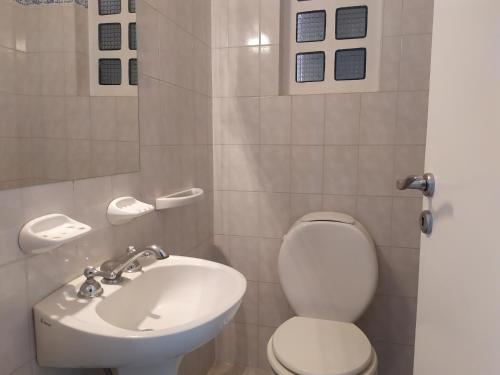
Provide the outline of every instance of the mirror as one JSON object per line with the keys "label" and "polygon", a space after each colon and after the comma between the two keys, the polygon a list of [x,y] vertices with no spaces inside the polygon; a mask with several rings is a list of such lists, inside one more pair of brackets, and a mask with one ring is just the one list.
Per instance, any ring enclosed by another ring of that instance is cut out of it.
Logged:
{"label": "mirror", "polygon": [[131,0],[49,0],[0,1],[0,189],[139,171],[139,137],[137,83],[137,48],[135,40],[135,2]]}

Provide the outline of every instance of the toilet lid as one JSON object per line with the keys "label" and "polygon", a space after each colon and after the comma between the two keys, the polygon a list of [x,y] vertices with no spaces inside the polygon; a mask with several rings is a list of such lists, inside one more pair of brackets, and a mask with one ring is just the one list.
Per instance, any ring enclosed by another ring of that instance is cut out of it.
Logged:
{"label": "toilet lid", "polygon": [[362,331],[353,324],[327,320],[299,317],[294,317],[283,324],[277,329],[273,337],[273,351],[280,363],[294,373],[302,375],[353,375],[358,374],[370,364],[373,355],[371,344]]}
{"label": "toilet lid", "polygon": [[369,305],[375,293],[378,277],[378,268],[375,245],[365,228],[349,215],[333,212],[317,212],[304,216],[295,223],[285,236],[279,252],[278,268],[281,285],[289,303],[298,316],[337,321],[350,322],[356,321]]}

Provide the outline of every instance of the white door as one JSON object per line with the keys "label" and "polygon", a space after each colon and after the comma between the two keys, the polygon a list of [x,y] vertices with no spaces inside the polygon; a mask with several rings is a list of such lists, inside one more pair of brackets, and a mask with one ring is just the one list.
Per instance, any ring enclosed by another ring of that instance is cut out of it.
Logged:
{"label": "white door", "polygon": [[424,198],[424,209],[431,209],[435,219],[433,235],[422,237],[421,260],[416,339],[415,375],[500,375],[500,0],[435,0],[428,137],[427,141],[426,170],[436,175],[436,192],[433,199]]}

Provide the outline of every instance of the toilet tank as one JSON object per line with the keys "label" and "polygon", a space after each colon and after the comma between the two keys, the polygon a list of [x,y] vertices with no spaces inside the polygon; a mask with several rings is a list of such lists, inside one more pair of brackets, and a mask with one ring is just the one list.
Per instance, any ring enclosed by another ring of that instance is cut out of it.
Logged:
{"label": "toilet tank", "polygon": [[300,316],[349,322],[357,320],[370,304],[376,289],[378,278],[378,268],[375,245],[367,230],[357,221],[349,215],[335,212],[316,212],[304,216],[296,222],[285,236],[280,250],[278,266],[279,274],[284,293],[296,314]]}

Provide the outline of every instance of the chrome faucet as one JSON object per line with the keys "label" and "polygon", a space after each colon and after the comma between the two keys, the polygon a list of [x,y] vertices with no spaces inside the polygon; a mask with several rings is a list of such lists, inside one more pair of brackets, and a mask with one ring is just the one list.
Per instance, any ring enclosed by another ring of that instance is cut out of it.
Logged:
{"label": "chrome faucet", "polygon": [[84,275],[87,279],[78,292],[78,296],[82,298],[91,298],[100,296],[103,292],[102,286],[95,279],[95,277],[102,277],[102,284],[119,284],[123,281],[122,272],[137,272],[141,271],[142,267],[138,261],[139,257],[148,257],[154,255],[157,260],[162,260],[170,257],[163,249],[156,245],[150,245],[141,251],[137,251],[134,247],[130,246],[125,254],[115,259],[106,261],[100,266],[99,270],[93,267],[87,267],[84,271]]}
{"label": "chrome faucet", "polygon": [[119,284],[122,280],[122,272],[139,272],[142,268],[137,261],[140,257],[144,256],[148,257],[154,255],[157,260],[167,259],[169,255],[157,245],[152,245],[147,247],[143,251],[138,251],[132,247],[128,247],[127,253],[115,259],[105,261],[100,267],[100,271],[104,274],[102,282],[105,284]]}

